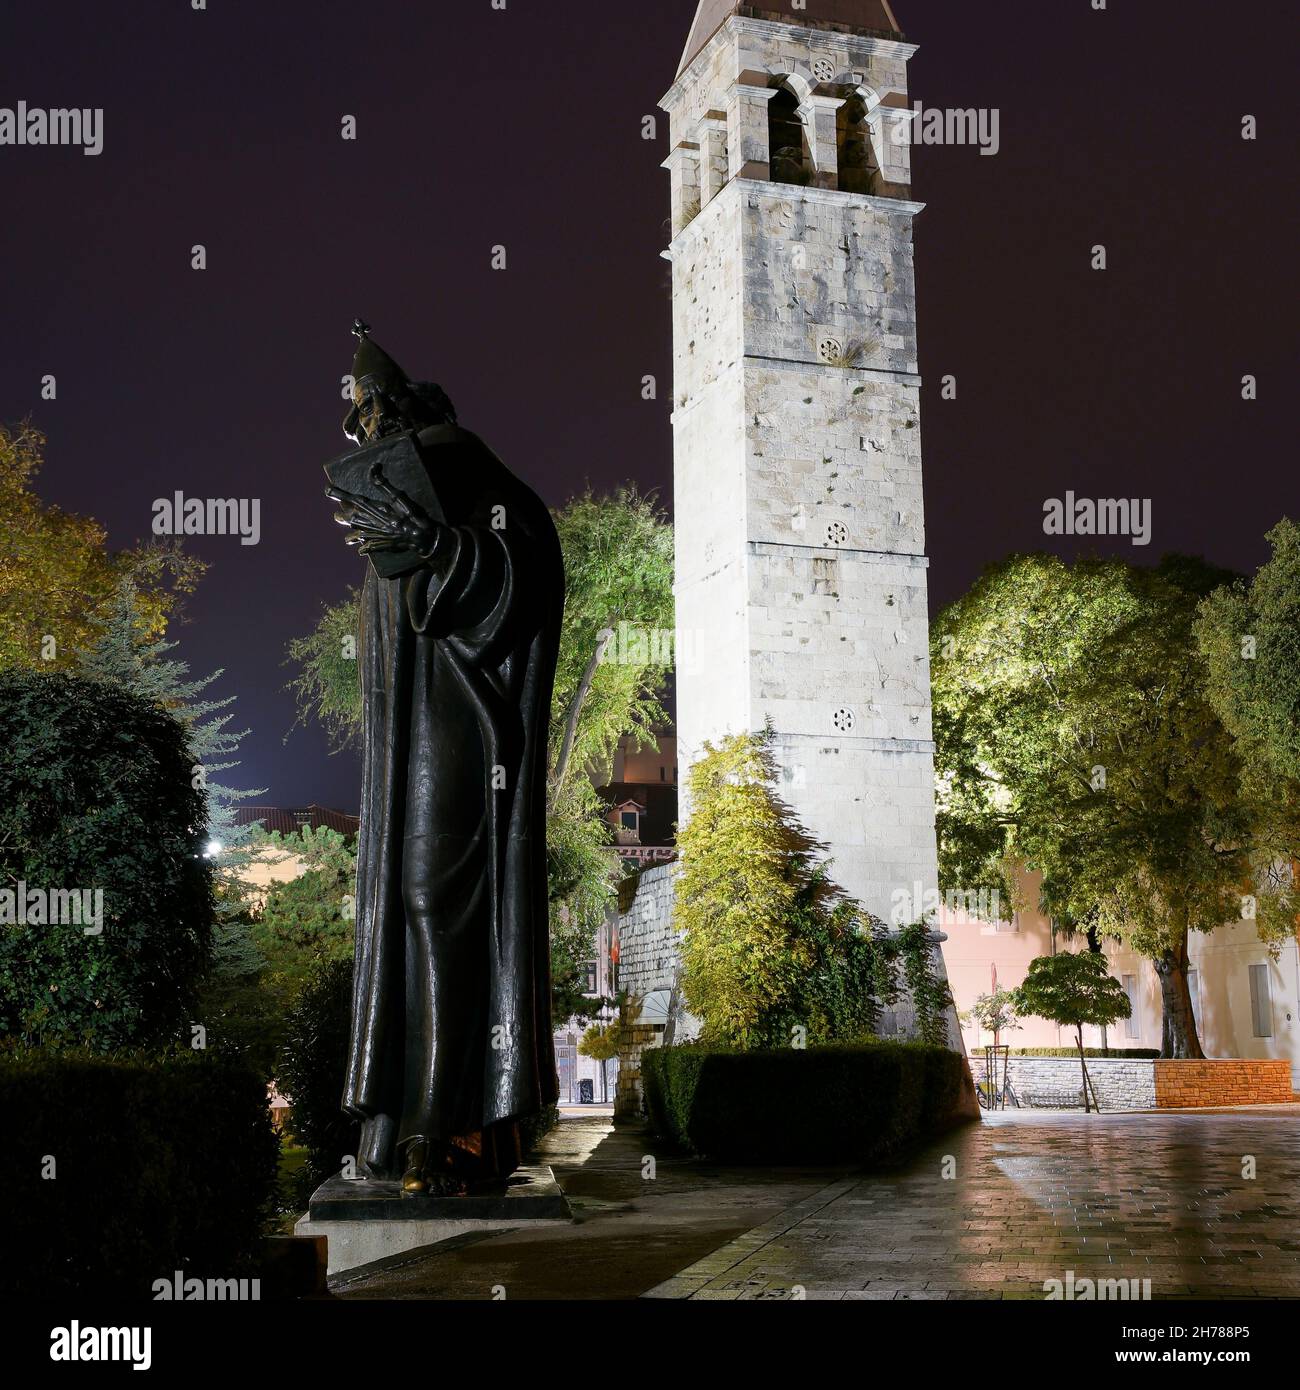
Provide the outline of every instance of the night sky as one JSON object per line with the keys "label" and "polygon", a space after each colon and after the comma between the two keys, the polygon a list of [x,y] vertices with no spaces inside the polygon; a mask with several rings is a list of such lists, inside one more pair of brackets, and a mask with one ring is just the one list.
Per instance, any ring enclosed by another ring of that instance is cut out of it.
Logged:
{"label": "night sky", "polygon": [[[441,382],[461,414],[549,504],[629,479],[671,501],[670,351],[666,121],[656,103],[673,80],[696,0],[509,0],[504,13],[484,1],[211,0],[203,13],[184,0],[9,0],[0,19],[0,105],[104,107],[104,151],[2,147],[0,420],[31,418],[50,436],[40,494],[104,523],[115,548],[148,536],[155,497],[260,497],[261,544],[214,536],[188,542],[212,566],[173,634],[194,671],[226,670],[214,693],[238,695],[238,719],[252,728],[236,784],[269,788],[265,802],[357,807],[357,761],[331,757],[318,730],[294,731],[283,649],[361,574],[322,494],[321,462],[342,451],[340,379],[350,366],[356,314],[412,375]],[[1265,558],[1264,533],[1283,513],[1300,514],[1294,437],[1296,166],[1291,5],[1226,6],[1219,0],[1112,0],[1101,14],[1086,0],[896,0],[899,22],[921,49],[910,65],[912,99],[936,106],[1000,108],[1001,152],[927,145],[913,150],[914,195],[929,205],[915,223],[928,545],[934,610],[1008,551],[1088,545],[1144,562],[1178,549],[1248,572]],[[1044,538],[1043,501],[1066,492],[1152,499],[1152,545]],[[1260,400],[1241,401],[1243,374],[1258,375]],[[39,400],[43,374],[57,376],[57,401]],[[659,114],[659,140],[641,139],[643,117]],[[1090,269],[1093,244],[1106,244],[1110,268]],[[1258,117],[1259,140],[1240,139],[1244,114]],[[646,373],[661,383],[657,402],[640,398]],[[208,269],[189,268],[193,244],[207,247]],[[957,400],[939,398],[944,374],[957,376]],[[508,270],[490,268],[496,244],[507,247]],[[339,137],[347,114],[357,117],[357,141]]]}

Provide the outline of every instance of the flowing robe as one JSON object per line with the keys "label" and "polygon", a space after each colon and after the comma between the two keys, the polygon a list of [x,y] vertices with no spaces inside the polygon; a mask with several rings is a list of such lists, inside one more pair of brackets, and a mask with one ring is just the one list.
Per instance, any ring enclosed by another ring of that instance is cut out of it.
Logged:
{"label": "flowing robe", "polygon": [[535,1113],[558,1096],[551,1027],[545,828],[547,727],[563,603],[563,569],[558,540],[546,507],[475,436],[450,425],[422,431],[417,443],[446,520],[425,566],[385,580],[369,564],[363,590],[359,657],[363,696],[363,785],[358,860],[354,997],[344,1110],[363,1121],[362,1168],[379,1176],[397,1172],[394,1146],[418,1136],[448,1141]]}

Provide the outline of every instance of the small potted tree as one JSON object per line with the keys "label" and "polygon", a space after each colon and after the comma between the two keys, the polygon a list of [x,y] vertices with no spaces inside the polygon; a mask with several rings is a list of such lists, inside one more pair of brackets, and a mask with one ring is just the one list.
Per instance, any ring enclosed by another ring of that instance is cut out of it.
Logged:
{"label": "small potted tree", "polygon": [[1031,961],[1025,981],[1014,992],[1015,1006],[1019,1013],[1041,1017],[1062,1026],[1075,1027],[1083,1080],[1084,1112],[1089,1110],[1089,1092],[1096,1110],[1101,1109],[1087,1071],[1082,1032],[1083,1025],[1106,1026],[1131,1015],[1130,1001],[1121,984],[1108,973],[1105,957],[1092,951],[1039,957]]}
{"label": "small potted tree", "polygon": [[[992,992],[979,995],[969,1010],[961,1016],[963,1022],[975,1022],[980,1028],[993,1034],[993,1044],[985,1047],[986,1057],[985,1083],[988,1108],[993,1108],[998,1100],[1005,1106],[1008,1089],[1009,1049],[1001,1044],[1001,1032],[1016,1030],[1019,1026],[1014,994],[997,986]],[[997,1063],[1002,1062],[1002,1079],[1000,1087],[997,1082]]]}

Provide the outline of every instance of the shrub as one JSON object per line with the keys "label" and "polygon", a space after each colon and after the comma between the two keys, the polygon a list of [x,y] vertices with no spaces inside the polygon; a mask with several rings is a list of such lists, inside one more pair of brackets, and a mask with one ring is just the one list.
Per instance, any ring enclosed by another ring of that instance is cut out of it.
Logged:
{"label": "shrub", "polygon": [[686,1150],[716,1160],[743,1163],[875,1163],[895,1160],[916,1144],[978,1114],[965,1058],[947,1048],[918,1043],[877,1042],[801,1049],[730,1051],[695,1045],[649,1049],[641,1057],[648,1116],[655,1132]]}
{"label": "shrub", "polygon": [[235,1278],[256,1274],[257,1245],[264,1234],[276,1178],[278,1143],[271,1122],[265,1081],[250,1064],[236,1057],[189,1051],[157,1056],[102,1056],[84,1051],[59,1054],[16,1048],[0,1053],[0,1110],[7,1116],[5,1142],[0,1147],[0,1183],[6,1196],[5,1257],[0,1267],[0,1295],[26,1297],[74,1292],[149,1297],[151,1282],[180,1270],[192,1277]]}
{"label": "shrub", "polygon": [[175,1039],[181,1026],[195,1018],[195,992],[208,959],[214,909],[209,862],[202,857],[207,813],[204,793],[191,785],[191,762],[182,725],[160,708],[121,689],[60,674],[13,671],[0,672],[0,881],[7,889],[22,880],[29,890],[102,890],[102,933],[86,934],[81,926],[14,925],[11,920],[0,927],[0,1032],[31,1045],[68,1042],[105,1050]]}
{"label": "shrub", "polygon": [[559,1124],[560,1116],[558,1105],[553,1104],[545,1106],[534,1116],[524,1118],[520,1123],[521,1150],[526,1160],[531,1157],[535,1157],[542,1139]]}
{"label": "shrub", "polygon": [[702,1042],[713,1047],[769,1048],[790,1045],[796,1027],[809,1044],[864,1041],[873,1033],[881,1005],[894,1002],[899,992],[899,968],[915,1009],[918,1032],[929,1042],[946,1038],[948,993],[933,969],[933,948],[923,922],[891,935],[831,880],[824,859],[825,846],[815,840],[776,792],[778,773],[770,730],[727,736],[716,748],[708,743],[690,770],[692,816],[678,838],[682,868],[676,884],[674,924],[682,934],[682,984],[686,1006],[702,1020]]}
{"label": "shrub", "polygon": [[316,1186],[340,1170],[344,1156],[357,1154],[360,1125],[341,1111],[349,1043],[353,962],[336,959],[321,966],[304,984],[286,1016],[284,1038],[277,1070],[277,1088],[291,1101],[289,1128],[294,1138],[307,1149],[307,1159],[295,1175],[295,1196],[302,1207]]}
{"label": "shrub", "polygon": [[266,960],[270,976],[287,998],[322,964],[336,960],[350,962],[354,951],[353,904],[356,875],[356,850],[346,837],[327,827],[303,827],[298,835],[287,837],[272,833],[253,841],[259,847],[265,845],[300,857],[306,866],[303,872],[287,882],[271,881],[263,906],[252,914],[251,939]]}

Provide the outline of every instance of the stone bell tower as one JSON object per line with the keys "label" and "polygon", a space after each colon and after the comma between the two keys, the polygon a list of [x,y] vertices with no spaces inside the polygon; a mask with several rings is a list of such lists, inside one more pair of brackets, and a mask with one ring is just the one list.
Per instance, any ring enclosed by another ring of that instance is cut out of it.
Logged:
{"label": "stone bell tower", "polygon": [[898,128],[909,119],[906,65],[915,48],[904,41],[888,0],[808,0],[804,9],[701,0],[677,79],[660,104],[670,116],[673,296],[678,735],[683,776],[705,740],[773,723],[785,798],[834,858],[833,878],[884,921],[914,921],[924,907],[900,916],[898,894],[937,889],[912,223],[922,206],[910,199],[910,152]]}

